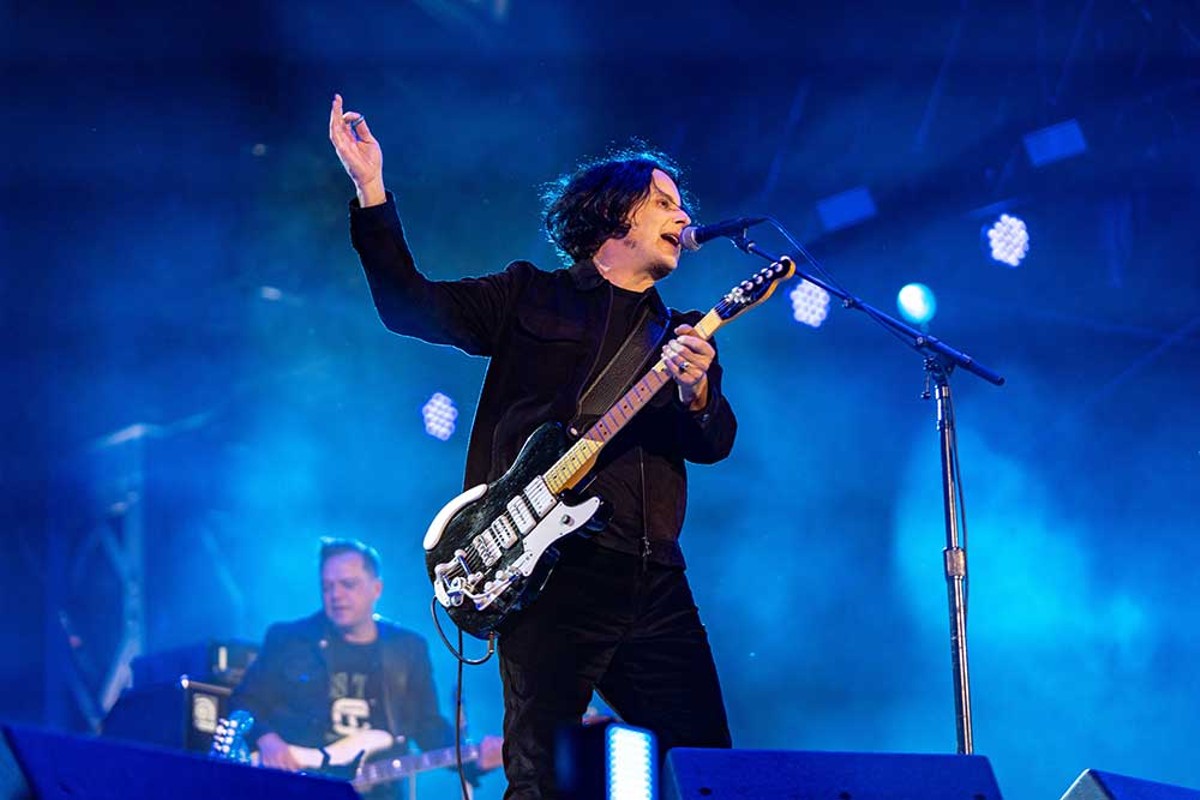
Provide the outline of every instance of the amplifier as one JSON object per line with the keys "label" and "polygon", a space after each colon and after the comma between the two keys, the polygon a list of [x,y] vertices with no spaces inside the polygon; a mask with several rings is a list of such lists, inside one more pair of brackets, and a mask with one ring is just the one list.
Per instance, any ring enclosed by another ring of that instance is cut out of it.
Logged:
{"label": "amplifier", "polygon": [[183,675],[170,682],[128,690],[122,694],[103,722],[102,731],[105,736],[202,753],[209,751],[219,718],[228,716],[228,699],[232,691],[228,686],[197,681]]}
{"label": "amplifier", "polygon": [[258,647],[255,643],[233,640],[202,642],[182,647],[150,653],[134,659],[131,666],[134,687],[163,684],[173,681],[182,675],[188,675],[201,681],[235,687],[240,681],[245,671],[257,655]]}

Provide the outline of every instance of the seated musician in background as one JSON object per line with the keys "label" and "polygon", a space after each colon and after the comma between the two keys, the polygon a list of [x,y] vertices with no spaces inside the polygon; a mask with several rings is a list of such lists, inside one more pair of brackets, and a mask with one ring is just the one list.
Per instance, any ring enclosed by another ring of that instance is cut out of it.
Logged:
{"label": "seated musician in background", "polygon": [[[454,733],[449,722],[440,714],[427,644],[422,637],[374,614],[383,588],[380,557],[374,548],[354,539],[323,539],[319,559],[323,610],[296,621],[277,623],[268,628],[263,648],[231,698],[231,708],[248,710],[255,719],[246,739],[264,766],[294,771],[315,768],[321,761],[320,748],[326,748],[333,766],[350,760],[365,748],[368,758],[381,752],[390,757],[406,752],[413,741],[424,751],[454,747]],[[500,740],[491,736],[482,744],[478,763],[467,763],[465,772],[473,784],[481,771],[500,766]],[[371,793],[371,797],[396,796],[398,783],[392,782]]]}

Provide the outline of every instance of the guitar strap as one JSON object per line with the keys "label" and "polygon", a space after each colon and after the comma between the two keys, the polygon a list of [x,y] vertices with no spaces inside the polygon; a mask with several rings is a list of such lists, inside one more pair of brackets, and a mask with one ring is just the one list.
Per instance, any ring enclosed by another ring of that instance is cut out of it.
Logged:
{"label": "guitar strap", "polygon": [[598,418],[607,412],[626,392],[641,373],[650,355],[659,350],[668,326],[653,316],[650,302],[644,302],[637,322],[618,350],[584,394],[579,403],[580,413],[574,426],[581,420]]}

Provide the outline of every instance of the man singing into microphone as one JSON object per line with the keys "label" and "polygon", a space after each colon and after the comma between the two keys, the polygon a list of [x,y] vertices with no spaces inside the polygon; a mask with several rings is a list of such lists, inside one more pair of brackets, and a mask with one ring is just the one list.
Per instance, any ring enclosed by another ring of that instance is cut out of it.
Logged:
{"label": "man singing into microphone", "polygon": [[560,725],[579,721],[595,689],[626,722],[654,730],[662,753],[674,746],[730,747],[730,734],[711,649],[688,584],[679,543],[687,496],[685,461],[709,465],[729,455],[737,422],[721,387],[721,370],[714,348],[691,328],[702,314],[668,309],[655,286],[678,267],[681,232],[690,222],[671,162],[655,152],[627,152],[588,164],[561,178],[548,194],[544,225],[569,267],[549,273],[521,260],[494,274],[451,281],[429,281],[417,269],[398,218],[395,197],[384,189],[381,149],[361,113],[344,111],[341,96],[333,97],[329,137],[357,192],[350,206],[351,241],[359,254],[380,319],[389,330],[490,359],[468,447],[465,487],[494,482],[511,466],[526,438],[543,422],[556,421],[578,434],[599,397],[619,395],[662,355],[672,381],[603,449],[581,493],[602,498],[612,514],[606,528],[589,539],[571,534],[557,543],[560,558],[539,598],[503,621],[498,641],[505,707],[504,756],[508,798],[545,798],[555,796],[555,732]]}

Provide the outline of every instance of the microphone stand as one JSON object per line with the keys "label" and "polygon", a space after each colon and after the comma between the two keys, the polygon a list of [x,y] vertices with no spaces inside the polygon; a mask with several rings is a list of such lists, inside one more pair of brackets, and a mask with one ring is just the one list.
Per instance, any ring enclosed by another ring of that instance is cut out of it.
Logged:
{"label": "microphone stand", "polygon": [[[930,399],[929,385],[934,386],[942,472],[942,487],[946,540],[943,558],[948,600],[958,754],[968,755],[974,753],[966,637],[967,589],[966,530],[953,410],[949,378],[955,367],[960,367],[999,387],[1006,380],[994,371],[980,364],[967,354],[879,310],[848,293],[796,267],[796,274],[840,299],[844,308],[860,310],[904,340],[923,357],[926,380],[922,399]],[[730,237],[739,249],[774,263],[784,258],[764,250],[748,239],[748,230],[744,229],[741,233]]]}

